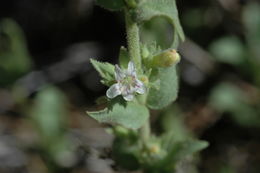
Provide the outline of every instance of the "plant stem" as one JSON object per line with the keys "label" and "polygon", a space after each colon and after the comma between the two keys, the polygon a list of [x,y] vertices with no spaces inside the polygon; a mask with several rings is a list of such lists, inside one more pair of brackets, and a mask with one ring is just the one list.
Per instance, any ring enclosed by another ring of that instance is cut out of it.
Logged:
{"label": "plant stem", "polygon": [[131,60],[135,63],[137,70],[140,74],[141,70],[141,59],[140,48],[140,44],[139,29],[137,23],[134,22],[131,18],[126,9],[125,11],[125,17],[126,27],[127,37],[128,49]]}
{"label": "plant stem", "polygon": [[[126,27],[127,37],[128,49],[131,60],[135,63],[137,71],[139,74],[142,73],[141,55],[140,50],[140,42],[139,29],[137,23],[134,22],[126,9],[125,12],[125,17]],[[148,140],[149,140],[150,136],[150,122],[149,117],[148,119],[140,130],[140,136],[144,146],[145,147]],[[146,95],[144,98],[140,98],[139,101],[142,102],[141,104],[145,105],[146,99]]]}
{"label": "plant stem", "polygon": [[150,132],[151,134],[150,129],[150,120],[148,117],[148,119],[145,123],[141,128],[140,131],[140,135],[144,145],[146,145],[146,144],[150,137]]}

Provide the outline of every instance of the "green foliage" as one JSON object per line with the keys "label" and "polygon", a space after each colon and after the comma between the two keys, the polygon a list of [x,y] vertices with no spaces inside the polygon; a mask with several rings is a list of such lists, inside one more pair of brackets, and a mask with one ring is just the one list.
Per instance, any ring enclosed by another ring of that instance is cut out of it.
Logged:
{"label": "green foliage", "polygon": [[35,104],[31,112],[31,117],[36,129],[40,136],[40,142],[42,149],[46,151],[49,156],[54,160],[58,162],[62,157],[63,154],[68,150],[69,144],[65,137],[65,131],[67,123],[66,116],[67,115],[66,106],[67,105],[65,96],[57,89],[53,87],[47,87],[37,94],[36,101],[35,99]]}
{"label": "green foliage", "polygon": [[186,158],[186,157],[198,152],[208,147],[208,143],[205,141],[194,140],[190,140],[175,142],[170,138],[172,140],[169,140],[169,137],[166,137],[166,140],[164,141],[163,148],[167,151],[167,155],[160,161],[158,161],[158,163],[154,165],[156,167],[151,166],[151,170],[147,170],[146,172],[157,173],[170,173],[174,171],[175,169],[176,164],[180,161]]}
{"label": "green foliage", "polygon": [[143,22],[140,26],[140,32],[141,42],[147,44],[151,44],[156,41],[156,42],[162,49],[166,49],[170,47],[171,47],[173,40],[174,32],[173,34],[174,29],[172,25],[170,24],[166,18],[160,17],[155,17],[151,19],[151,20]]}
{"label": "green foliage", "polygon": [[176,162],[183,159],[188,156],[193,154],[204,149],[208,147],[209,143],[205,141],[193,140],[186,140],[188,141],[184,141],[178,142],[172,146],[168,149],[169,151],[167,158],[163,161],[166,167],[167,161],[168,163],[169,164],[175,162]]}
{"label": "green foliage", "polygon": [[148,173],[171,173],[175,171],[176,165],[187,158],[187,157],[192,158],[193,155],[208,146],[207,142],[192,139],[191,135],[184,126],[182,118],[179,114],[181,113],[176,110],[170,109],[164,114],[163,126],[167,132],[162,135],[158,137],[152,136],[147,140],[145,145],[142,144],[139,138],[137,131],[126,129],[119,127],[115,127],[113,131],[116,137],[113,147],[113,155],[115,160],[118,165],[128,170],[132,170],[141,169]]}
{"label": "green foliage", "polygon": [[260,50],[258,45],[260,44],[260,17],[259,19],[260,13],[260,6],[258,3],[252,2],[254,3],[251,3],[247,6],[246,7],[243,16],[243,21],[247,30],[246,34],[247,40],[251,50],[253,51],[253,55],[258,58],[257,60],[259,64],[260,62],[259,56],[260,54]]}
{"label": "green foliage", "polygon": [[210,45],[210,50],[215,57],[221,62],[227,63],[233,65],[240,65],[244,63],[245,61],[245,53],[246,53],[244,45],[235,37],[225,37],[215,41],[214,42],[214,43]]}
{"label": "green foliage", "polygon": [[259,113],[256,109],[251,106],[247,100],[249,100],[246,95],[244,91],[243,91],[239,88],[231,84],[225,83],[219,85],[215,88],[214,89],[211,94],[210,101],[211,105],[219,111],[222,112],[226,112],[230,113],[233,119],[240,125],[247,127],[260,127],[260,118]]}
{"label": "green foliage", "polygon": [[54,88],[50,87],[42,91],[37,95],[35,105],[32,112],[32,117],[38,128],[43,136],[48,138],[57,137],[57,135],[59,135],[62,128],[65,124],[65,117],[66,113],[65,104],[65,99],[62,93],[58,90]]}
{"label": "green foliage", "polygon": [[100,6],[109,10],[121,10],[124,6],[124,0],[96,0],[96,3]]}
{"label": "green foliage", "polygon": [[107,63],[100,62],[93,59],[90,60],[95,69],[97,70],[102,78],[101,82],[105,85],[110,86],[114,81],[114,66],[112,64],[105,62]]}
{"label": "green foliage", "polygon": [[119,166],[124,168],[128,170],[136,170],[140,168],[140,164],[139,160],[138,155],[140,152],[140,146],[137,132],[132,130],[126,129],[124,129],[124,131],[123,136],[121,130],[122,132],[121,126],[119,130],[117,126],[115,129],[114,127],[114,134],[116,135],[116,139],[114,140],[113,149],[113,157],[116,162]]}
{"label": "green foliage", "polygon": [[167,106],[177,98],[178,90],[178,78],[176,72],[176,66],[170,66],[172,67],[164,68],[158,68],[158,70],[157,75],[154,76],[155,78],[160,80],[160,84],[159,89],[153,88],[150,89],[148,94],[147,103],[148,107],[152,109],[161,109]]}
{"label": "green foliage", "polygon": [[260,44],[260,18],[259,20],[260,12],[260,6],[259,4],[255,2],[250,2],[246,7],[244,11],[243,17],[243,21],[245,25],[246,31],[246,37],[247,43],[249,50],[248,52],[250,53],[248,58],[250,62],[250,68],[247,67],[247,69],[251,70],[251,74],[254,78],[255,82],[259,87],[260,85],[260,72],[259,68],[260,64],[260,50],[258,45]]}
{"label": "green foliage", "polygon": [[164,17],[169,21],[172,26],[173,24],[174,32],[174,36],[172,46],[175,49],[180,39],[181,40],[183,41],[185,37],[181,26],[179,20],[178,15],[178,11],[177,9],[175,0],[148,0],[142,2],[138,4],[137,8],[131,11],[132,14],[135,20],[139,23],[149,20],[155,17]]}
{"label": "green foliage", "polygon": [[[183,160],[188,156],[193,154],[207,147],[208,143],[203,141],[193,140],[188,132],[186,131],[181,118],[176,116],[169,118],[165,126],[166,134],[162,135],[158,137],[150,134],[149,125],[149,111],[147,107],[154,109],[161,109],[167,106],[177,98],[178,90],[178,79],[176,71],[176,65],[180,59],[179,55],[173,48],[177,48],[179,41],[184,41],[184,34],[178,18],[178,13],[175,0],[125,0],[127,7],[125,8],[128,49],[121,47],[119,57],[119,62],[120,66],[126,69],[129,61],[132,60],[137,69],[137,75],[147,87],[147,92],[140,96],[136,97],[134,101],[124,101],[120,95],[108,102],[108,107],[103,110],[95,112],[86,112],[93,118],[101,123],[106,123],[114,125],[112,131],[116,138],[113,147],[113,157],[117,164],[125,169],[132,170],[142,169],[146,173],[172,173],[175,169],[176,164]],[[104,84],[110,86],[114,79],[114,66],[107,63],[102,63],[92,60],[90,61],[104,80]],[[114,10],[120,10],[125,4],[121,1],[105,1],[99,0],[98,3],[104,7]],[[146,28],[145,32],[139,31],[141,24],[155,18],[160,20],[162,28],[156,24],[151,27]],[[169,32],[162,39],[162,35],[169,27],[169,23],[173,30],[172,38],[167,45],[166,40]],[[141,36],[147,34],[150,39],[144,39],[142,44],[140,43],[140,32]],[[155,28],[154,32],[148,30]],[[135,130],[141,128],[140,132]],[[151,35],[156,35],[156,37],[151,37]],[[160,43],[157,42],[161,39]]]}
{"label": "green foliage", "polygon": [[12,83],[31,69],[31,62],[29,53],[26,46],[26,43],[22,29],[20,28],[16,22],[10,19],[5,19],[1,21],[0,26],[0,81],[0,85],[7,85]]}
{"label": "green foliage", "polygon": [[161,125],[166,134],[171,134],[175,141],[183,141],[187,139],[192,137],[191,131],[190,133],[187,129],[187,128],[184,123],[184,117],[182,113],[179,109],[177,105],[172,107],[167,108],[165,112],[162,113],[161,118]]}
{"label": "green foliage", "polygon": [[95,119],[99,122],[101,123],[118,124],[123,126],[124,127],[132,129],[137,129],[141,127],[147,120],[149,116],[149,112],[147,108],[144,106],[140,104],[133,102],[127,102],[123,101],[120,97],[116,97],[118,98],[113,99],[108,108],[105,109],[100,111],[94,112],[87,112],[91,117]]}

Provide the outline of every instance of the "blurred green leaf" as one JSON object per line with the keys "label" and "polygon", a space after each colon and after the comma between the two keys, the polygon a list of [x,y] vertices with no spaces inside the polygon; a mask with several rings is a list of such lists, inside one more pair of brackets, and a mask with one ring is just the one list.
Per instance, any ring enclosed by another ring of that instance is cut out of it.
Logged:
{"label": "blurred green leaf", "polygon": [[168,109],[161,115],[162,119],[161,122],[163,130],[164,128],[165,133],[170,133],[172,137],[173,137],[175,141],[182,141],[192,136],[190,132],[188,130],[184,123],[184,119],[183,115],[180,111],[177,106],[172,107],[172,106]]}
{"label": "blurred green leaf", "polygon": [[116,98],[117,99],[113,99],[113,100],[109,107],[103,110],[95,112],[87,112],[91,117],[95,119],[99,122],[101,123],[118,124],[123,126],[124,127],[132,129],[137,129],[141,127],[147,120],[149,116],[149,112],[147,108],[144,106],[134,102],[130,102],[120,101],[123,99]]}
{"label": "blurred green leaf", "polygon": [[[184,25],[193,30],[195,30],[200,27],[204,25],[203,24],[204,20],[203,21],[204,16],[203,9],[201,8],[192,8],[190,9],[186,12],[183,14],[183,16],[182,20]],[[185,29],[187,29],[186,27]]]}
{"label": "blurred green leaf", "polygon": [[247,102],[245,101],[248,100],[248,99],[246,95],[242,90],[235,86],[231,84],[226,83],[222,83],[215,88],[213,90],[210,97],[210,104],[219,111],[222,112],[229,112],[234,120],[240,125],[247,127],[260,127],[260,117],[258,111]]}
{"label": "blurred green leaf", "polygon": [[120,10],[124,7],[125,3],[124,5],[124,0],[96,0],[96,3],[100,6],[109,10]]}
{"label": "blurred green leaf", "polygon": [[245,96],[243,92],[236,87],[230,84],[226,83],[221,83],[213,89],[210,98],[210,104],[218,110],[221,111],[231,111],[235,109],[240,105],[241,101],[245,99]]}
{"label": "blurred green leaf", "polygon": [[208,147],[208,142],[204,141],[194,140],[190,140],[188,141],[178,142],[173,145],[172,145],[170,149],[168,149],[168,154],[166,158],[160,163],[160,167],[166,170],[165,171],[165,172],[173,170],[175,165],[178,161],[180,161],[188,156],[198,152]]}
{"label": "blurred green leaf", "polygon": [[118,165],[128,170],[137,170],[140,166],[140,164],[137,156],[140,151],[140,147],[136,144],[137,140],[135,141],[128,140],[132,138],[125,138],[118,138],[114,141],[113,148],[113,157]]}
{"label": "blurred green leaf", "polygon": [[260,83],[260,72],[259,68],[260,64],[260,51],[259,47],[260,41],[260,17],[259,19],[260,13],[260,7],[259,3],[252,1],[244,8],[243,18],[243,22],[245,26],[246,30],[245,35],[247,40],[249,51],[250,53],[248,58],[250,63],[250,68],[248,68],[251,72],[254,77],[255,82],[259,87]]}
{"label": "blurred green leaf", "polygon": [[253,52],[254,56],[255,59],[256,57],[259,64],[260,62],[260,51],[259,47],[260,41],[260,7],[259,3],[254,2],[250,2],[245,8],[243,15],[243,21],[247,30],[246,29],[246,34],[247,38],[250,48]]}
{"label": "blurred green leaf", "polygon": [[210,51],[215,57],[218,61],[229,64],[234,65],[240,65],[244,63],[245,62],[245,58],[246,52],[245,47],[237,37],[224,37],[220,39],[213,42],[210,46]]}
{"label": "blurred green leaf", "polygon": [[94,67],[98,72],[102,78],[101,82],[105,85],[109,86],[113,83],[115,79],[114,78],[114,65],[111,64],[106,62],[105,63],[97,61],[98,60],[90,59],[91,62]]}
{"label": "blurred green leaf", "polygon": [[174,172],[177,164],[178,163],[184,160],[186,157],[191,156],[196,153],[204,149],[209,146],[208,142],[204,141],[194,140],[192,139],[180,141],[175,141],[174,136],[171,134],[167,134],[162,137],[162,149],[166,151],[166,154],[164,158],[158,160],[151,165],[148,166],[145,171],[147,173],[170,173]]}
{"label": "blurred green leaf", "polygon": [[178,78],[176,72],[176,66],[170,66],[172,67],[164,68],[158,68],[158,74],[153,76],[160,79],[160,83],[159,90],[155,88],[151,88],[149,91],[147,101],[148,107],[152,109],[161,109],[167,106],[177,98],[178,90]]}
{"label": "blurred green leaf", "polygon": [[63,162],[70,157],[70,144],[66,137],[67,117],[67,111],[66,107],[67,105],[67,101],[63,93],[56,88],[51,86],[45,88],[37,94],[37,96],[35,100],[35,104],[32,109],[31,114],[32,122],[34,127],[39,134],[40,143],[39,144],[40,146],[46,153],[43,154],[50,158],[47,159],[55,162],[55,164],[60,164],[61,166],[65,166]]}
{"label": "blurred green leaf", "polygon": [[57,89],[53,87],[47,87],[37,94],[36,101],[35,99],[35,104],[32,111],[32,118],[37,128],[44,137],[49,138],[53,138],[57,137],[61,134],[63,129],[65,125],[67,112],[66,109],[66,100],[63,94]]}
{"label": "blurred green leaf", "polygon": [[0,61],[1,61],[0,66],[0,85],[7,85],[12,83],[31,69],[31,64],[32,64],[28,50],[26,44],[23,31],[22,30],[16,22],[11,19],[3,19],[0,23]]}

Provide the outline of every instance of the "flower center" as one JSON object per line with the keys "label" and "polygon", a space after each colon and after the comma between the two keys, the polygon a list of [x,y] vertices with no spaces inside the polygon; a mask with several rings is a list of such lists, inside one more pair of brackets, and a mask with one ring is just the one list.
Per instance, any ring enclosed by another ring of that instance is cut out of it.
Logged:
{"label": "flower center", "polygon": [[122,85],[128,86],[126,85],[130,86],[133,86],[135,83],[135,78],[132,76],[127,76],[121,81]]}

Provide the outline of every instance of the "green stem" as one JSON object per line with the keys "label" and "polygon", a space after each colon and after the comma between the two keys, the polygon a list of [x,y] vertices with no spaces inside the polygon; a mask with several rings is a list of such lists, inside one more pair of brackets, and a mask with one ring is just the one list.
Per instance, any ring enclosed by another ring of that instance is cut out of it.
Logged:
{"label": "green stem", "polygon": [[137,70],[140,74],[141,70],[141,61],[140,46],[140,42],[139,29],[137,23],[134,22],[131,18],[127,11],[128,10],[125,10],[125,14],[126,26],[127,37],[128,49],[131,60],[135,63]]}
{"label": "green stem", "polygon": [[[134,22],[126,9],[125,12],[126,27],[127,37],[128,49],[131,60],[134,62],[138,73],[142,73],[141,55],[140,50],[140,42],[139,29],[137,23]],[[150,136],[150,124],[149,117],[147,121],[144,125],[140,130],[140,136],[144,146],[145,147],[148,140],[149,140]],[[147,98],[143,97],[138,100],[143,103],[140,103],[144,105],[145,105],[146,99]]]}
{"label": "green stem", "polygon": [[140,131],[140,135],[144,145],[146,146],[146,144],[150,137],[150,132],[151,134],[150,129],[150,122],[149,117],[145,124],[141,127]]}

